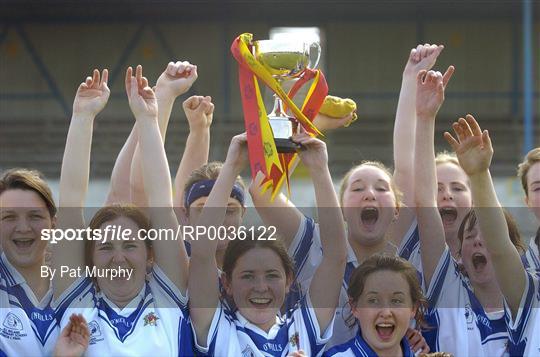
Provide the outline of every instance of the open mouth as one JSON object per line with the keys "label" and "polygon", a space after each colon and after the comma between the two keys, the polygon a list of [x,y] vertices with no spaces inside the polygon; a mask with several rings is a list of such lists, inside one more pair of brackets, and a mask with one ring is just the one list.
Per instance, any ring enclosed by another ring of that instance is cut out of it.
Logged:
{"label": "open mouth", "polygon": [[450,225],[454,223],[456,221],[457,217],[457,209],[453,207],[444,207],[439,209],[439,212],[441,216],[444,225]]}
{"label": "open mouth", "polygon": [[30,238],[16,238],[18,239],[13,239],[13,242],[17,248],[22,249],[27,249],[31,247],[34,244],[35,240],[36,239]]}
{"label": "open mouth", "polygon": [[487,263],[487,258],[483,255],[480,253],[474,253],[472,257],[472,263],[475,270],[479,270],[483,268],[484,268]]}
{"label": "open mouth", "polygon": [[366,226],[373,226],[377,223],[379,216],[379,212],[377,208],[373,207],[364,207],[361,212],[361,216],[362,224]]}
{"label": "open mouth", "polygon": [[257,308],[264,308],[269,307],[272,301],[272,299],[268,298],[251,298],[247,300]]}
{"label": "open mouth", "polygon": [[390,339],[395,329],[395,328],[394,324],[390,323],[380,323],[375,325],[376,329],[378,335],[380,339],[385,340],[386,340]]}

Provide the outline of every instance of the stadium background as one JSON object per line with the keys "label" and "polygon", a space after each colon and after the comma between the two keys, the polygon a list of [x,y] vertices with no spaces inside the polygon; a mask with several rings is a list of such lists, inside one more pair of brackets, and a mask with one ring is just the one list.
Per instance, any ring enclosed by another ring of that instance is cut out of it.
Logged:
{"label": "stadium background", "polygon": [[[471,112],[491,133],[495,147],[493,169],[498,193],[505,207],[523,206],[520,183],[515,179],[516,164],[522,160],[524,145],[523,79],[524,75],[523,14],[522,1],[512,0],[418,0],[396,1],[381,0],[337,1],[244,1],[222,0],[190,1],[113,1],[0,1],[0,170],[16,166],[36,168],[44,172],[56,191],[62,155],[71,113],[71,104],[78,84],[95,68],[109,68],[111,95],[108,105],[96,120],[92,149],[91,178],[88,206],[98,206],[103,203],[113,163],[134,122],[128,107],[123,85],[124,70],[129,65],[142,64],[146,75],[153,84],[169,60],[187,60],[198,65],[199,77],[190,92],[176,101],[169,127],[166,148],[171,169],[175,173],[182,153],[188,128],[180,103],[191,94],[211,95],[216,106],[212,128],[210,160],[223,160],[231,136],[243,130],[243,119],[238,87],[236,64],[229,51],[230,42],[241,32],[251,32],[257,40],[267,38],[271,28],[284,26],[316,26],[321,30],[323,66],[332,94],[352,98],[358,103],[359,120],[350,127],[327,134],[331,170],[337,183],[348,168],[364,159],[375,159],[391,165],[393,124],[403,68],[410,49],[420,43],[441,43],[446,46],[435,68],[443,70],[450,64],[456,65],[456,73],[447,91],[446,100],[437,119],[436,149],[448,149],[441,135],[457,117]],[[533,146],[540,146],[540,44],[539,1],[528,0],[532,6],[533,118]],[[312,189],[299,169],[292,186],[293,200],[300,206],[313,206]],[[525,209],[515,213],[527,238],[535,225]],[[266,93],[268,108],[272,97]]]}

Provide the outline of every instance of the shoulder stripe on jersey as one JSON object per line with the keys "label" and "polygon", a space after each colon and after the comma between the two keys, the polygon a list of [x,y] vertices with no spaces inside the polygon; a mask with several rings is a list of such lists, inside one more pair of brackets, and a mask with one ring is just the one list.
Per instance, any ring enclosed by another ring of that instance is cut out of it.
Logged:
{"label": "shoulder stripe on jersey", "polygon": [[305,223],[303,226],[304,230],[303,230],[299,245],[295,250],[293,254],[292,259],[294,263],[295,273],[296,277],[302,269],[309,255],[310,249],[313,243],[313,238],[314,234],[315,226],[313,219],[305,217]]}
{"label": "shoulder stripe on jersey", "polygon": [[532,312],[532,303],[535,293],[535,287],[534,280],[530,274],[526,274],[528,279],[527,293],[524,305],[523,310],[526,314],[522,319],[522,323],[519,323],[518,327],[519,331],[519,340],[517,341],[522,341],[524,338],[523,333],[525,332],[527,324]]}
{"label": "shoulder stripe on jersey", "polygon": [[435,307],[435,306],[439,299],[439,296],[443,287],[444,283],[451,260],[450,254],[448,250],[445,250],[444,255],[444,259],[443,264],[440,270],[438,271],[436,276],[432,277],[432,281],[430,285],[434,283],[434,288],[430,292],[427,297],[428,302],[431,307]]}
{"label": "shoulder stripe on jersey", "polygon": [[414,250],[416,245],[419,243],[419,238],[418,225],[416,219],[415,219],[409,230],[404,238],[405,242],[401,246],[399,252],[398,250],[398,255],[406,260],[409,260],[410,256]]}
{"label": "shoulder stripe on jersey", "polygon": [[84,278],[75,286],[74,286],[64,299],[63,299],[56,304],[55,313],[56,313],[58,324],[66,310],[75,298],[81,294],[85,289],[93,284],[90,278]]}
{"label": "shoulder stripe on jersey", "polygon": [[9,271],[9,270],[5,264],[1,256],[0,257],[0,276],[5,276],[6,279],[9,285],[11,286],[15,284],[15,281],[12,275]]}
{"label": "shoulder stripe on jersey", "polygon": [[159,275],[154,272],[153,271],[153,276],[154,278],[158,284],[164,291],[167,295],[173,299],[173,300],[177,305],[179,307],[182,309],[186,307],[186,304],[182,302],[178,296],[173,291],[161,278]]}

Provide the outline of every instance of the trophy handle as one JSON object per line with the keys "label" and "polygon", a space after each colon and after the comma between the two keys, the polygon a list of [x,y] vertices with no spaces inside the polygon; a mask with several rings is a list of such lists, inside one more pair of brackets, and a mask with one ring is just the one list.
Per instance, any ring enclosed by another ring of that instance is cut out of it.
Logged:
{"label": "trophy handle", "polygon": [[[321,54],[321,48],[319,43],[318,42],[314,42],[309,45],[309,59],[310,57],[308,68],[313,69],[315,69],[317,66],[319,62]],[[311,58],[312,49],[315,49],[317,54],[316,58],[312,64],[312,56]]]}

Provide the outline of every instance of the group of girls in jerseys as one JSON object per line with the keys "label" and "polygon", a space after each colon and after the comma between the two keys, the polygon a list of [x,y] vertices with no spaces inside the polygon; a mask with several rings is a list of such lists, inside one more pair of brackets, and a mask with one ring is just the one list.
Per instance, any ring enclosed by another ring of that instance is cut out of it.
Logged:
{"label": "group of girls in jerseys", "polygon": [[[248,162],[246,134],[233,136],[224,163],[207,162],[214,108],[211,97],[193,96],[182,102],[190,130],[178,170],[172,182],[163,143],[175,99],[188,91],[197,78],[197,67],[189,62],[170,62],[152,88],[139,66],[126,70],[125,87],[135,124],[116,161],[105,206],[89,216],[84,209],[88,185],[93,122],[109,100],[108,71],[95,70],[77,89],[61,170],[58,208],[53,201],[51,191],[39,172],[25,169],[6,170],[0,178],[0,356],[258,356],[540,356],[540,282],[539,231],[526,247],[511,216],[499,204],[489,170],[493,154],[491,138],[471,114],[457,120],[444,136],[454,152],[434,155],[435,119],[455,69],[451,65],[443,74],[432,69],[444,47],[425,44],[412,49],[404,69],[394,129],[394,173],[378,161],[366,161],[348,170],[336,195],[328,165],[326,143],[301,131],[291,138],[303,148],[298,153],[313,182],[317,212],[317,222],[280,193],[273,201],[263,189],[263,174],[257,173],[248,191],[265,226],[275,226],[278,238],[218,240],[203,235],[193,239],[138,239],[138,232],[154,229],[177,229],[179,225],[238,228],[243,220],[247,190],[240,176]],[[518,169],[527,205],[540,221],[540,147],[529,152]],[[119,228],[126,239],[61,240],[48,246],[40,232],[51,228],[101,230]],[[314,124],[322,130],[334,129],[350,121],[350,115],[339,120],[318,115]],[[90,272],[130,270],[129,278]],[[79,274],[61,274],[67,267]]]}

